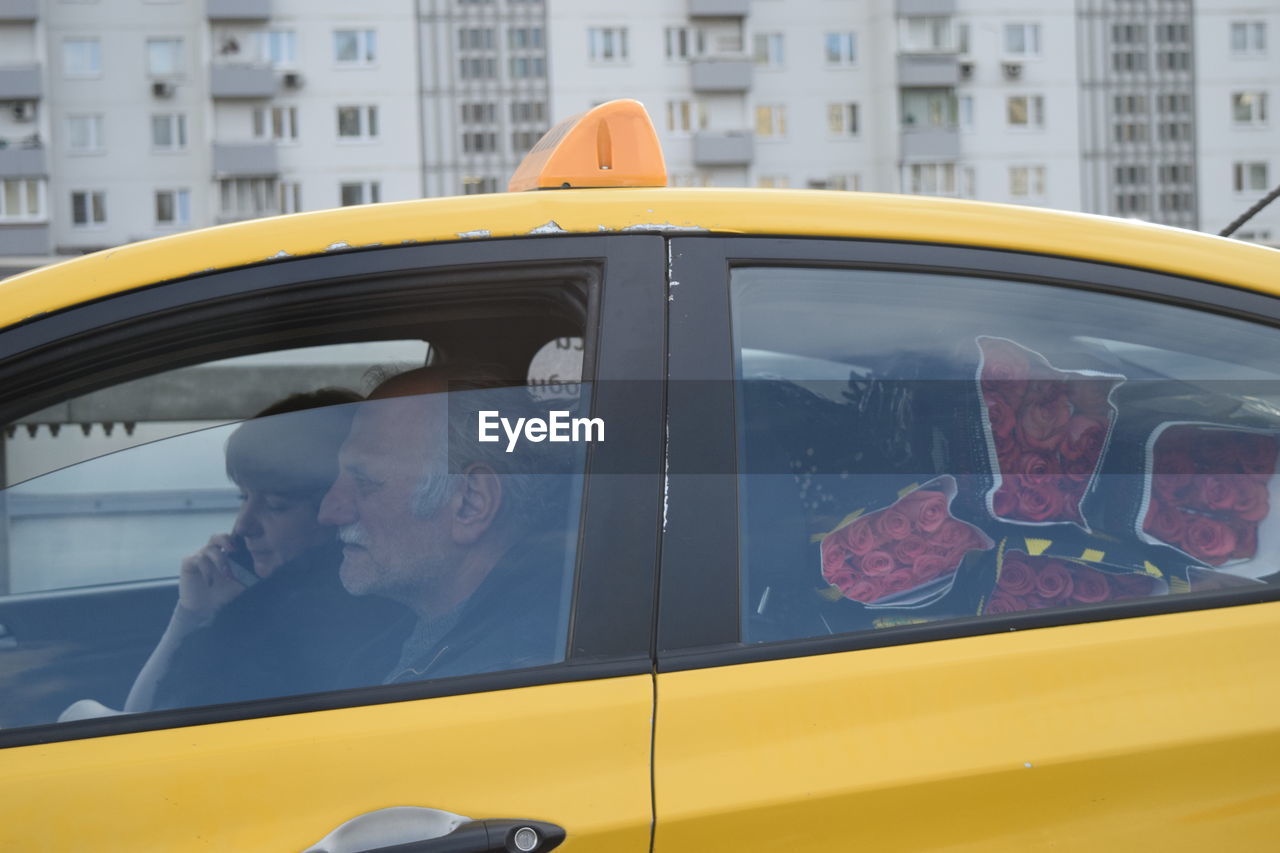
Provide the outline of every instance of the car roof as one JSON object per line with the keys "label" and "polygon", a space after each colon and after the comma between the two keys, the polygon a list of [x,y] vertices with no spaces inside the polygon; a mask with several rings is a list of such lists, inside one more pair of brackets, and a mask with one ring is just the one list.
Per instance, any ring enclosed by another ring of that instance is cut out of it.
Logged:
{"label": "car roof", "polygon": [[1280,250],[1139,221],[1026,207],[911,195],[806,190],[649,188],[645,189],[575,189],[477,195],[366,205],[233,223],[117,247],[23,273],[0,282],[0,327],[145,285],[270,261],[381,246],[415,245],[448,241],[569,234],[640,233],[768,235],[869,239],[972,246],[1039,253],[1141,267],[1280,295]]}

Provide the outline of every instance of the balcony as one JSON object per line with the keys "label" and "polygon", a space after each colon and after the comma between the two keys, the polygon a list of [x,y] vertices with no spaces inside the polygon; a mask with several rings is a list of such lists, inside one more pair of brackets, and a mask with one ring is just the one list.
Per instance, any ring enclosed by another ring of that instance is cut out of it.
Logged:
{"label": "balcony", "polygon": [[35,22],[38,18],[38,0],[0,0],[0,22]]}
{"label": "balcony", "polygon": [[689,0],[689,14],[690,18],[705,17],[747,17],[749,9],[749,0]]}
{"label": "balcony", "polygon": [[37,64],[16,66],[0,66],[0,100],[30,100],[42,98],[43,93],[41,74],[41,66]]}
{"label": "balcony", "polygon": [[712,93],[721,92],[743,92],[750,89],[752,78],[752,63],[744,59],[705,59],[691,62],[691,88],[696,92]]}
{"label": "balcony", "polygon": [[213,143],[213,170],[216,178],[275,176],[279,171],[276,144],[268,142],[256,142],[252,143]]}
{"label": "balcony", "polygon": [[957,85],[961,80],[960,63],[957,56],[953,54],[899,54],[898,59],[898,81],[900,87],[947,87]]}
{"label": "balcony", "polygon": [[742,131],[703,131],[695,134],[693,140],[693,159],[696,166],[703,167],[726,166],[747,166],[754,160],[754,135],[749,131]]}
{"label": "balcony", "polygon": [[212,21],[253,20],[260,21],[269,19],[271,15],[271,5],[270,0],[206,0],[207,18]]}
{"label": "balcony", "polygon": [[953,127],[928,127],[916,129],[904,129],[901,134],[901,157],[904,161],[918,159],[957,159],[960,153],[960,137],[957,129]]}
{"label": "balcony", "polygon": [[211,94],[213,98],[244,99],[268,98],[275,95],[278,89],[275,71],[268,66],[225,64],[216,64],[211,67],[210,84]]}
{"label": "balcony", "polygon": [[899,17],[926,16],[934,17],[941,16],[949,16],[955,13],[957,4],[955,0],[896,0],[896,13]]}
{"label": "balcony", "polygon": [[5,147],[0,147],[0,178],[15,178],[42,177],[47,175],[47,161],[45,148],[39,147],[16,147],[11,140]]}

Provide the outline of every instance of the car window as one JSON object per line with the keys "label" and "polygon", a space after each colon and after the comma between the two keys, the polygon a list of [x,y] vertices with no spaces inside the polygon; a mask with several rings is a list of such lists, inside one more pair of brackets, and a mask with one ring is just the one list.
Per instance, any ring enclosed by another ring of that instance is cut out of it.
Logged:
{"label": "car window", "polygon": [[[300,348],[285,344],[246,354],[235,339],[222,344],[240,354],[194,363],[180,344],[168,356],[178,367],[111,383],[17,418],[5,429],[6,488],[0,491],[5,536],[0,537],[1,726],[5,728],[428,680],[549,665],[565,659],[587,446],[591,439],[590,384],[581,382],[585,335],[580,292],[555,284],[529,287],[529,301],[554,292],[562,307],[525,313],[518,298],[423,312],[422,337],[383,340],[382,320],[370,318],[365,336],[343,327],[334,343]],[[438,335],[449,341],[448,358],[424,342]]]}
{"label": "car window", "polygon": [[1044,610],[1077,610],[1084,616],[1119,603],[1262,585],[1280,569],[1280,521],[1270,511],[1280,439],[1280,376],[1273,365],[1276,330],[1236,319],[1122,296],[995,279],[890,271],[747,267],[731,272],[731,304],[736,357],[741,508],[741,622],[746,642],[766,642]]}

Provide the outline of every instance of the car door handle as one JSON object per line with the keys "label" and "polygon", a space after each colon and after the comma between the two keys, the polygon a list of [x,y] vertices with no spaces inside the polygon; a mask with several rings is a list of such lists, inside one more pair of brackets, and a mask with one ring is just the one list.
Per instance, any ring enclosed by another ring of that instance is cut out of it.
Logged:
{"label": "car door handle", "polygon": [[556,825],[540,821],[495,819],[475,820],[442,810],[420,807],[401,806],[375,810],[348,820],[303,853],[489,853],[544,853],[557,847],[566,837],[565,831]]}

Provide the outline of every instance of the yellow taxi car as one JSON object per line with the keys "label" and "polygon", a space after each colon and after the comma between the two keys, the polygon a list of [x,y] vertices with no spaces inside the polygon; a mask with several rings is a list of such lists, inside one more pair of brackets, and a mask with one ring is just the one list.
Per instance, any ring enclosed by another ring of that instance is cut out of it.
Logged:
{"label": "yellow taxi car", "polygon": [[[812,191],[667,189],[653,131],[638,104],[613,102],[553,129],[512,181],[521,192],[375,205],[233,224],[117,248],[14,277],[0,284],[0,471],[0,850],[815,850],[1269,849],[1280,831],[1280,586],[1280,476],[1280,297],[1277,251],[1139,222],[947,199]],[[555,417],[568,415],[585,429],[554,446]]]}

